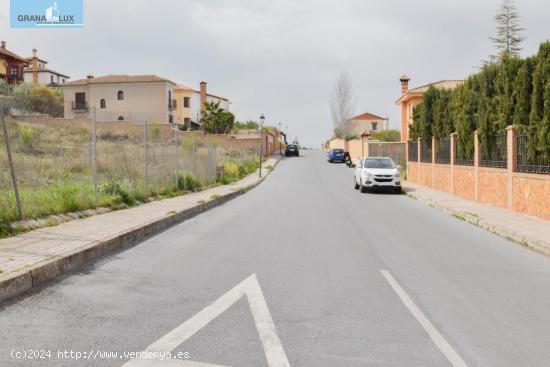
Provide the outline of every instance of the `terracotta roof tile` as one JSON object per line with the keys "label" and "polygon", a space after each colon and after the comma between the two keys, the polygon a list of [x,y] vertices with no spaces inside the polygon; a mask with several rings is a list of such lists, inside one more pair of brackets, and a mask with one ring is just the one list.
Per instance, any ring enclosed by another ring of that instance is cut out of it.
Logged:
{"label": "terracotta roof tile", "polygon": [[409,93],[425,93],[432,86],[436,88],[445,89],[453,89],[460,85],[464,84],[464,80],[444,80],[440,81],[421,86],[414,88],[409,90]]}
{"label": "terracotta roof tile", "polygon": [[77,86],[95,84],[103,84],[126,83],[136,83],[159,82],[168,82],[175,85],[172,81],[155,75],[107,75],[103,76],[83,79],[77,80],[64,84],[64,86]]}
{"label": "terracotta roof tile", "polygon": [[3,55],[17,59],[20,61],[27,63],[29,62],[24,58],[6,49],[4,49],[0,48],[0,54]]}
{"label": "terracotta roof tile", "polygon": [[359,115],[352,118],[351,120],[385,120],[385,118],[373,114],[368,112],[366,112],[364,113]]}

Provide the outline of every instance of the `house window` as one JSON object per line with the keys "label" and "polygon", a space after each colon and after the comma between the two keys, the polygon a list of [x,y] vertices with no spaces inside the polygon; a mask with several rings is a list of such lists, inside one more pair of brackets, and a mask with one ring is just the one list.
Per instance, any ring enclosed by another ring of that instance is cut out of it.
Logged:
{"label": "house window", "polygon": [[170,114],[169,117],[169,123],[172,124],[174,123],[174,116]]}
{"label": "house window", "polygon": [[65,79],[62,79],[62,83],[65,83]]}
{"label": "house window", "polygon": [[184,118],[184,124],[189,130],[191,127],[191,119],[189,118]]}
{"label": "house window", "polygon": [[377,131],[378,129],[378,123],[376,122],[372,122],[372,131]]}
{"label": "house window", "polygon": [[50,79],[52,84],[54,83],[54,76],[52,75],[50,75]]}
{"label": "house window", "polygon": [[124,92],[122,91],[118,91],[117,98],[119,100],[124,100]]}
{"label": "house window", "polygon": [[101,109],[105,109],[106,107],[106,101],[105,99],[101,99],[100,102],[100,107]]}
{"label": "house window", "polygon": [[190,97],[184,97],[183,104],[184,102],[184,107],[187,108],[191,107],[190,106]]}
{"label": "house window", "polygon": [[17,78],[18,74],[18,71],[16,66],[12,66],[11,69],[11,75],[13,78]]}

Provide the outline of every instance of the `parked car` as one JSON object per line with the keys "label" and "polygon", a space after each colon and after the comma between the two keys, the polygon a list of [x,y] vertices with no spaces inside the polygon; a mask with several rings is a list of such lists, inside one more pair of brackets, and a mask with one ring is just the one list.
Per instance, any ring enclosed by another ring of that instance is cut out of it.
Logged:
{"label": "parked car", "polygon": [[399,168],[390,157],[368,157],[360,160],[359,164],[357,164],[354,174],[354,181],[355,189],[359,189],[363,194],[372,188],[384,188],[389,189],[396,193],[401,193],[401,178]]}
{"label": "parked car", "polygon": [[288,144],[285,150],[285,156],[289,156],[293,155],[295,156],[299,156],[299,149],[298,145],[294,144]]}
{"label": "parked car", "polygon": [[345,153],[343,149],[333,149],[329,150],[327,159],[329,163],[338,162],[345,162]]}

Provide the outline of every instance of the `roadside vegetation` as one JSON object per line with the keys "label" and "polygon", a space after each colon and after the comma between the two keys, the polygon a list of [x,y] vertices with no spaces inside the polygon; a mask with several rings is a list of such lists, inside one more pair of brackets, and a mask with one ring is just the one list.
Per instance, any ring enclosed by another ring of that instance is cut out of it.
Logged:
{"label": "roadside vegetation", "polygon": [[[142,125],[128,123],[126,127],[111,128],[104,126],[98,127],[96,149],[98,186],[97,195],[97,206],[117,210],[141,204],[148,201],[172,197],[202,190],[216,185],[232,183],[255,171],[258,166],[258,158],[255,152],[244,150],[226,150],[200,139],[180,138],[178,144],[177,171],[173,133],[162,130],[160,125],[151,124],[148,131],[149,141],[147,145],[147,171],[145,167],[145,157]],[[51,215],[82,211],[96,207],[92,168],[92,155],[91,132],[89,124],[68,123],[41,116],[23,117],[5,116],[17,182],[25,220],[46,218]],[[4,136],[0,134],[0,226],[0,237],[11,235],[19,230],[11,225],[20,219],[15,197]],[[223,176],[218,172],[223,168]]]}

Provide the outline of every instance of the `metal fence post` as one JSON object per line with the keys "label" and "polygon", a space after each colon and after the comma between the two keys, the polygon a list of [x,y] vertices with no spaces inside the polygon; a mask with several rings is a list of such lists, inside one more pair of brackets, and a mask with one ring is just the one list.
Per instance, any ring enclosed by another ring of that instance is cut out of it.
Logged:
{"label": "metal fence post", "polygon": [[196,175],[195,158],[195,140],[196,139],[192,138],[192,158],[191,156],[192,162],[192,173]]}
{"label": "metal fence post", "polygon": [[147,135],[148,134],[147,127],[147,120],[145,120],[144,123],[144,132],[143,130],[144,136],[144,184],[145,192],[147,195],[148,187],[148,149],[147,144],[148,146]]}
{"label": "metal fence post", "polygon": [[93,107],[92,122],[92,172],[93,176],[94,198],[94,207],[97,208],[98,206],[98,195],[97,172],[97,163],[96,146],[97,142],[96,119],[96,106]]}
{"label": "metal fence post", "polygon": [[23,219],[23,214],[21,202],[18,189],[17,182],[16,174],[14,168],[12,153],[9,138],[8,132],[4,116],[4,107],[3,102],[0,98],[0,121],[2,125],[3,132],[7,154],[8,162],[14,190],[19,219]]}
{"label": "metal fence post", "polygon": [[174,130],[174,134],[175,160],[175,184],[176,189],[178,188],[178,184],[179,182],[178,178],[179,174],[179,161],[178,142],[178,130],[175,126]]}

